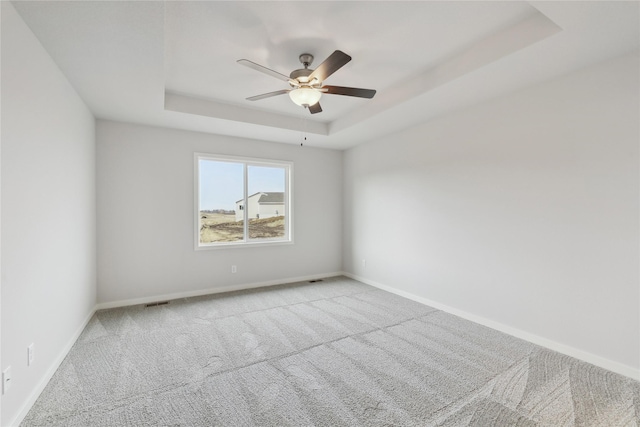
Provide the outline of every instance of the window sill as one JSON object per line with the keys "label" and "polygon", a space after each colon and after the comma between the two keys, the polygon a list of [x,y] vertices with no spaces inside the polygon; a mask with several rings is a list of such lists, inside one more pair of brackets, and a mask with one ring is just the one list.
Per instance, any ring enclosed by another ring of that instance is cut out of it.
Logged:
{"label": "window sill", "polygon": [[252,242],[224,243],[205,245],[197,245],[194,250],[199,251],[216,250],[225,249],[250,248],[260,247],[275,246],[292,245],[294,244],[293,240],[288,240],[286,241],[283,240],[279,241],[270,241]]}

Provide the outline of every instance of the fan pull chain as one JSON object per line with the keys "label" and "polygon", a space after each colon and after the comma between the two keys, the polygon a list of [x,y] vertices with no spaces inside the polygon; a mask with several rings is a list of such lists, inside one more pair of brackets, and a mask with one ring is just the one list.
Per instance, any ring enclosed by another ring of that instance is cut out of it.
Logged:
{"label": "fan pull chain", "polygon": [[303,117],[303,130],[301,134],[301,142],[300,146],[302,147],[304,142],[308,141],[307,140],[307,119],[304,119]]}

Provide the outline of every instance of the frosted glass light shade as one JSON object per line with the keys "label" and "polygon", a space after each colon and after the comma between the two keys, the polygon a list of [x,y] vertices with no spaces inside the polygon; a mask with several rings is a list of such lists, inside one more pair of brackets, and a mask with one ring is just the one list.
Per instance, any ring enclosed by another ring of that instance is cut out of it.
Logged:
{"label": "frosted glass light shade", "polygon": [[300,106],[311,106],[316,104],[320,99],[322,95],[320,91],[310,88],[302,87],[290,91],[289,94],[290,97],[293,102]]}

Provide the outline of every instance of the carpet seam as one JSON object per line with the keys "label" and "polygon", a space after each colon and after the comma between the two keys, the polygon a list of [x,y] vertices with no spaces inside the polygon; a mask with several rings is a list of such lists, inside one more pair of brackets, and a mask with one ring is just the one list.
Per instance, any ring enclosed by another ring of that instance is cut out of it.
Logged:
{"label": "carpet seam", "polygon": [[[317,344],[292,352],[266,359],[257,361],[244,365],[205,375],[202,379],[214,378],[218,376],[231,373],[263,363],[270,363],[281,360],[324,345],[328,345],[342,340],[355,337],[377,331],[384,331],[388,328],[394,327],[413,320],[421,316],[415,316],[408,319],[386,326],[373,328],[373,329],[352,334]],[[147,391],[142,394],[137,394],[129,397],[122,404],[120,400],[115,402],[115,408],[105,411],[99,411],[105,413],[139,400],[149,395],[160,394],[172,391],[190,385],[196,384],[196,382],[188,382],[184,383],[179,383],[169,384],[160,388]],[[107,409],[105,405],[98,405],[88,406],[76,411],[78,413],[84,413],[101,409]],[[75,415],[71,413],[69,416],[57,418],[63,420]]]}

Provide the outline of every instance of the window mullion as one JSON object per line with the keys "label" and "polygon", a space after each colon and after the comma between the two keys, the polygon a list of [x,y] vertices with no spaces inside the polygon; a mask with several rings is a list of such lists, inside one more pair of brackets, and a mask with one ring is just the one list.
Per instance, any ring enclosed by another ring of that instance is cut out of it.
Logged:
{"label": "window mullion", "polygon": [[249,240],[248,227],[249,216],[248,211],[249,213],[248,196],[248,168],[247,163],[243,163],[243,176],[244,190],[243,188],[244,196],[244,206],[245,206],[244,210],[243,233],[244,241],[246,242]]}

